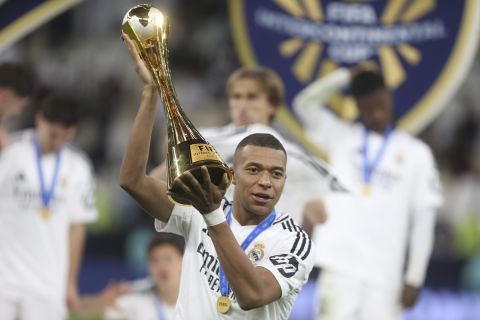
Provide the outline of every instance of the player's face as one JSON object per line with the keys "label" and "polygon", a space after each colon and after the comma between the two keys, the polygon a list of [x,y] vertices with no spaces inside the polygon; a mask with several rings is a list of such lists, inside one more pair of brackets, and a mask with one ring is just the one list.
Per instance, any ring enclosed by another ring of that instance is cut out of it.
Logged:
{"label": "player's face", "polygon": [[41,114],[37,114],[36,119],[36,127],[39,135],[39,139],[42,150],[43,153],[47,153],[56,152],[62,148],[66,144],[72,140],[75,134],[76,128],[75,126],[70,127],[66,127],[62,124],[51,122],[44,118]]}
{"label": "player's face", "polygon": [[234,172],[233,183],[235,186],[234,203],[240,204],[242,212],[252,216],[256,216],[260,219],[271,213],[281,194],[286,180],[286,156],[282,150],[276,150],[271,148],[247,145],[236,154],[234,162]]}
{"label": "player's face", "polygon": [[372,93],[356,99],[360,114],[361,119],[368,129],[383,133],[391,123],[393,118],[392,94],[387,90],[383,89],[380,89],[373,92]]}
{"label": "player's face", "polygon": [[167,244],[162,245],[158,245],[151,250],[149,254],[149,269],[150,275],[157,287],[169,290],[177,288],[180,282],[181,267],[182,261],[182,255],[173,245]]}
{"label": "player's face", "polygon": [[29,98],[19,96],[11,90],[5,89],[0,89],[0,114],[16,115],[21,112],[24,107],[26,106],[29,101]]}
{"label": "player's face", "polygon": [[236,127],[259,123],[268,125],[276,111],[276,108],[269,103],[267,94],[259,84],[257,80],[249,78],[241,78],[232,83],[228,95],[231,119]]}

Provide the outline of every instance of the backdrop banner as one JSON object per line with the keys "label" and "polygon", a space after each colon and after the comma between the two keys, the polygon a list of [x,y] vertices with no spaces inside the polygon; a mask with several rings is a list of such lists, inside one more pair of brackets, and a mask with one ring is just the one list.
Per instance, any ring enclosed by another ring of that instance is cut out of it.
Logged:
{"label": "backdrop banner", "polygon": [[83,1],[84,0],[0,0],[0,53],[4,50],[30,32],[34,30],[44,23],[66,10]]}
{"label": "backdrop banner", "polygon": [[[479,35],[480,0],[468,0],[443,1],[437,0],[343,0],[229,0],[231,26],[237,51],[244,65],[262,65],[275,69],[282,77],[286,85],[288,109],[294,96],[304,87],[319,77],[323,76],[339,67],[351,67],[366,61],[376,64],[382,72],[388,85],[394,92],[396,112],[399,118],[399,126],[415,134],[425,127],[446,106],[461,83],[473,60]],[[356,108],[347,90],[330,98],[329,105],[337,111],[341,105],[347,111],[345,117],[352,119],[356,117]],[[282,117],[287,121],[293,121],[290,112],[288,117]]]}

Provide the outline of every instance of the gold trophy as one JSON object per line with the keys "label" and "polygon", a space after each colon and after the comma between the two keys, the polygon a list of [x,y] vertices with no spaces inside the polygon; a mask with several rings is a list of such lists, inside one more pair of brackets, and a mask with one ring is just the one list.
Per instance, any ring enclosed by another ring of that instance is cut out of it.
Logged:
{"label": "gold trophy", "polygon": [[[205,140],[184,113],[178,100],[172,83],[171,74],[167,61],[168,57],[168,17],[163,15],[161,11],[149,5],[143,4],[131,8],[125,16],[122,25],[123,32],[136,43],[138,52],[152,75],[158,90],[161,95],[166,116],[168,137],[168,153],[167,157],[168,173],[168,187],[171,191],[173,180],[188,171],[193,174],[198,181],[202,184],[201,166],[207,166],[211,181],[218,186],[226,172],[230,182],[232,175],[231,170],[221,158],[212,145]],[[190,205],[184,201],[173,197],[173,201],[181,204]]]}

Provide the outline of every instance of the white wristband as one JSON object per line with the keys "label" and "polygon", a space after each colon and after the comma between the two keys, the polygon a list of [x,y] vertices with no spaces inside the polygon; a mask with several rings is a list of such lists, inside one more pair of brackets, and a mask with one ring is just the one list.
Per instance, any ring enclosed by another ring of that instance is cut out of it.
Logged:
{"label": "white wristband", "polygon": [[225,215],[223,211],[220,207],[207,214],[204,214],[202,215],[208,227],[214,226],[224,222],[226,221]]}

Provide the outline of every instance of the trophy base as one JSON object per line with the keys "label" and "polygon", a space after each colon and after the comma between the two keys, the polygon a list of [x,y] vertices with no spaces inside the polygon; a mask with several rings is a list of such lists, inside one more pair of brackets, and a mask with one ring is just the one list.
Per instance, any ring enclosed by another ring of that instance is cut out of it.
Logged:
{"label": "trophy base", "polygon": [[[224,174],[227,173],[229,181],[231,178],[231,174],[230,170],[226,170],[225,167],[206,165],[209,173],[211,182],[216,185],[220,185]],[[195,167],[185,172],[190,172],[200,184],[203,184],[203,176],[201,171],[201,167]],[[187,202],[182,199],[175,198],[175,196],[169,196],[169,199],[173,202],[177,204],[184,205],[191,205],[191,203]],[[177,192],[174,188],[170,188],[170,191]]]}
{"label": "trophy base", "polygon": [[[230,181],[232,175],[230,168],[223,162],[213,147],[204,140],[196,139],[183,142],[173,146],[169,146],[169,151],[167,156],[169,173],[168,178],[168,187],[171,192],[183,193],[179,190],[172,189],[173,181],[186,172],[190,172],[200,184],[203,184],[203,176],[201,170],[202,165],[207,167],[210,177],[211,182],[216,185],[220,185],[223,176],[226,172]],[[170,198],[173,202],[184,205],[191,205],[191,203],[171,196]]]}

